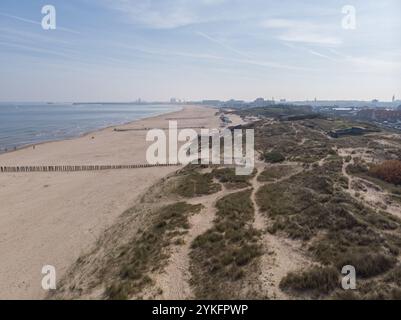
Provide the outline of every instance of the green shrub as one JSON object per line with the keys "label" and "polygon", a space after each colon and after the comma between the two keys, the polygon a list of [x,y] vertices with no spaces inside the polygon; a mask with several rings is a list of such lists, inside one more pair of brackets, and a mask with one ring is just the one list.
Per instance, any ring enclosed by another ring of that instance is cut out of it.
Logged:
{"label": "green shrub", "polygon": [[284,177],[294,172],[294,166],[284,165],[276,165],[278,166],[273,166],[265,169],[258,177],[258,181],[263,182],[273,181]]}
{"label": "green shrub", "polygon": [[345,265],[351,265],[355,267],[357,276],[363,278],[367,278],[375,276],[383,273],[389,270],[396,264],[397,260],[396,258],[381,253],[367,252],[359,253],[361,252],[347,252],[337,261],[337,265],[340,269]]}
{"label": "green shrub", "polygon": [[254,176],[254,174],[250,175],[237,175],[234,168],[220,168],[218,169],[214,169],[211,174],[221,182],[225,184],[228,188],[233,189],[238,189],[245,188],[250,186],[249,179]]}
{"label": "green shrub", "polygon": [[397,185],[401,185],[401,161],[397,160],[388,160],[380,164],[372,166],[369,170],[369,174],[373,176],[374,177],[381,179],[389,183]]}
{"label": "green shrub", "polygon": [[310,293],[319,295],[322,294],[327,294],[339,287],[339,274],[335,268],[331,267],[316,267],[304,272],[292,272],[288,274],[281,280],[280,284],[280,288],[284,290],[294,291],[300,293]]}
{"label": "green shrub", "polygon": [[129,298],[134,294],[139,293],[143,287],[152,282],[148,274],[152,270],[154,270],[161,266],[168,256],[163,252],[163,248],[170,243],[179,232],[177,231],[185,226],[188,222],[188,215],[197,212],[201,209],[201,205],[193,205],[182,202],[178,202],[173,204],[162,207],[155,213],[155,217],[152,225],[146,230],[142,232],[139,238],[134,237],[125,245],[119,249],[119,252],[113,260],[113,264],[117,265],[117,276],[106,288],[105,294],[107,298],[120,300]]}
{"label": "green shrub", "polygon": [[260,245],[258,244],[259,236],[259,232],[252,227],[254,215],[252,203],[250,199],[251,191],[247,190],[228,195],[219,200],[216,205],[217,211],[213,227],[195,239],[191,246],[190,259],[191,257],[191,272],[192,276],[191,281],[193,285],[196,298],[203,299],[226,299],[239,298],[241,294],[241,281],[247,274],[246,270],[256,266],[251,262],[262,253]]}
{"label": "green shrub", "polygon": [[263,154],[263,160],[270,163],[277,163],[285,161],[285,158],[281,153],[273,151],[274,152],[271,152]]}
{"label": "green shrub", "polygon": [[221,190],[220,184],[213,183],[213,175],[209,173],[205,174],[201,174],[195,171],[186,174],[179,178],[178,183],[175,188],[175,192],[181,196],[188,198],[212,194]]}

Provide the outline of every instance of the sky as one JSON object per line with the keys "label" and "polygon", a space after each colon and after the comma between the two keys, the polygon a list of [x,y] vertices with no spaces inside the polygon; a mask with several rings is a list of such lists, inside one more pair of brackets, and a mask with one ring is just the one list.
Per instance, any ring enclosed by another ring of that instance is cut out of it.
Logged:
{"label": "sky", "polygon": [[[293,100],[391,100],[393,95],[401,100],[401,0],[274,0],[45,0],[0,0],[0,101],[51,101],[62,102],[85,101],[133,101],[139,98],[149,101],[165,101],[173,97],[184,100],[219,99],[223,100],[232,99],[253,100],[258,97]],[[56,9],[56,30],[44,30],[41,23],[43,18],[42,7],[50,4]],[[343,6],[353,7],[351,11],[343,12]],[[355,25],[351,21],[354,8]]]}

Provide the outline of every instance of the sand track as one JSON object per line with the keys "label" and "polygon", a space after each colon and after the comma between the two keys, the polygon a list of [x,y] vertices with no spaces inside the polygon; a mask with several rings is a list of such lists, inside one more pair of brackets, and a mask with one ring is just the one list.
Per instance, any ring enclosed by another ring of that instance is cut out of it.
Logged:
{"label": "sand track", "polygon": [[[257,172],[252,181],[253,191],[251,197],[255,210],[255,216],[254,227],[259,230],[263,230],[261,243],[263,247],[263,254],[260,263],[260,272],[257,283],[261,296],[265,296],[271,299],[290,299],[289,295],[279,289],[279,285],[282,278],[289,272],[298,270],[306,267],[310,264],[305,256],[301,251],[301,242],[296,241],[281,237],[277,235],[270,234],[266,229],[272,222],[261,213],[256,200],[256,194],[259,188],[266,184],[275,183],[273,182],[263,183],[258,181],[258,176],[264,167],[263,163],[257,161],[255,164]],[[298,170],[278,180],[283,181],[301,172]]]}
{"label": "sand track", "polygon": [[215,205],[218,200],[227,193],[224,188],[217,193],[192,199],[185,201],[191,204],[202,204],[203,208],[199,213],[192,215],[189,219],[190,228],[188,233],[184,238],[184,245],[175,245],[172,249],[171,255],[167,264],[163,272],[155,276],[156,287],[160,288],[162,293],[155,298],[159,299],[166,299],[181,300],[194,298],[189,282],[191,276],[189,271],[190,263],[189,253],[191,244],[195,238],[202,234],[212,227],[216,211]]}
{"label": "sand track", "polygon": [[401,206],[394,203],[390,199],[390,195],[389,193],[374,185],[370,182],[362,178],[351,175],[347,172],[347,167],[355,163],[355,156],[366,158],[366,149],[360,153],[352,154],[350,149],[341,149],[339,153],[343,158],[349,156],[352,158],[348,163],[343,159],[342,173],[348,180],[348,187],[346,191],[349,195],[353,197],[356,201],[361,202],[370,208],[375,211],[380,208],[401,219]]}

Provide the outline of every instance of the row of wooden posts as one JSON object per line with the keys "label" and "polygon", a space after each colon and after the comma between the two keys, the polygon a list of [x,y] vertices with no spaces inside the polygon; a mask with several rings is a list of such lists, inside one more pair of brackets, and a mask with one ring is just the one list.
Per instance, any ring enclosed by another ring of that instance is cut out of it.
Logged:
{"label": "row of wooden posts", "polygon": [[134,164],[132,165],[77,165],[73,166],[69,165],[43,166],[0,166],[0,172],[3,173],[26,172],[67,172],[90,171],[113,170],[122,169],[135,169],[139,168],[160,167],[176,166],[180,166],[182,164]]}

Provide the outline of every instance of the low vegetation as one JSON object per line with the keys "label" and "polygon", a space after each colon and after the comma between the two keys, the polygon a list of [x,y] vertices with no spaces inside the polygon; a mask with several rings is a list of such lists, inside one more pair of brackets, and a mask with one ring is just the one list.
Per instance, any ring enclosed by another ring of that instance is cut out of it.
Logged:
{"label": "low vegetation", "polygon": [[[260,280],[261,263],[283,263],[279,256],[262,260],[259,256],[272,252],[262,247],[261,237],[265,231],[276,237],[278,247],[284,237],[290,253],[295,248],[309,267],[299,266],[298,272],[291,272],[282,278],[279,286],[290,298],[355,299],[401,299],[401,267],[400,263],[401,233],[401,219],[386,207],[387,202],[375,202],[375,189],[379,195],[386,194],[386,200],[401,203],[401,175],[400,164],[401,150],[394,135],[384,138],[377,132],[368,135],[341,137],[333,140],[327,136],[329,131],[362,125],[350,120],[303,116],[311,111],[302,107],[279,106],[239,111],[242,116],[259,116],[260,121],[246,126],[255,129],[255,147],[268,164],[258,178],[260,182],[269,182],[256,191],[256,200],[267,227],[260,231],[253,227],[254,211],[250,188],[252,176],[236,176],[233,168],[225,168],[190,165],[154,188],[154,192],[148,192],[138,209],[134,207],[123,214],[118,226],[110,229],[98,244],[93,252],[81,258],[60,288],[75,298],[81,297],[82,292],[100,292],[106,287],[105,299],[147,298],[144,293],[152,290],[150,297],[159,297],[158,286],[152,285],[154,275],[162,271],[170,254],[170,246],[183,244],[183,236],[188,232],[188,216],[200,210],[200,205],[191,205],[176,199],[191,198],[216,193],[223,186],[228,189],[243,189],[227,195],[217,201],[215,218],[210,229],[195,238],[190,247],[190,284],[196,299],[237,299],[260,298],[260,292],[270,292],[270,274],[262,275],[267,284]],[[356,267],[357,289],[345,291],[340,286],[341,269],[345,264]],[[159,201],[174,202],[160,208]],[[363,124],[363,127],[374,129],[374,125]],[[371,194],[371,201],[362,201]],[[256,290],[265,285],[267,290]]]}
{"label": "low vegetation", "polygon": [[371,166],[369,173],[373,176],[383,180],[389,183],[397,185],[401,185],[401,161],[397,160],[389,160],[377,165]]}
{"label": "low vegetation", "polygon": [[176,238],[186,232],[189,227],[188,222],[188,216],[192,213],[198,212],[201,208],[201,205],[191,205],[184,202],[179,202],[161,208],[156,212],[154,221],[149,229],[143,231],[122,247],[113,259],[113,264],[117,266],[118,273],[107,287],[105,294],[108,299],[129,299],[132,295],[140,293],[144,286],[152,282],[151,273],[161,267],[162,267],[168,256],[164,249]]}
{"label": "low vegetation", "polygon": [[276,118],[278,119],[283,116],[301,115],[308,114],[312,113],[312,108],[309,106],[291,106],[283,104],[283,105],[278,104],[278,105],[273,106],[261,107],[249,108],[242,110],[237,111],[236,113],[241,116],[245,117],[246,116],[254,116],[270,118]]}
{"label": "low vegetation", "polygon": [[240,189],[245,188],[250,186],[249,180],[255,175],[237,175],[235,171],[235,168],[217,168],[212,171],[212,175],[216,178],[222,183],[229,189]]}
{"label": "low vegetation", "polygon": [[191,260],[191,272],[192,276],[191,283],[193,285],[196,298],[201,299],[227,299],[244,298],[243,291],[247,277],[251,270],[256,267],[254,261],[261,253],[260,245],[258,244],[259,236],[258,232],[252,227],[252,223],[254,216],[254,211],[250,197],[250,191],[248,190],[229,195],[219,200],[216,205],[217,209],[216,218],[214,222],[214,226],[206,232],[195,239],[192,245],[190,256]]}
{"label": "low vegetation", "polygon": [[277,163],[285,161],[285,156],[280,153],[281,152],[271,151],[273,152],[268,152],[263,154],[262,157],[263,160],[270,163]]}
{"label": "low vegetation", "polygon": [[292,272],[288,274],[281,280],[280,284],[280,288],[286,291],[293,291],[297,293],[307,293],[316,296],[323,294],[327,294],[340,287],[339,272],[335,268],[331,267],[315,267],[311,269],[303,272]]}
{"label": "low vegetation", "polygon": [[212,194],[221,190],[221,185],[213,182],[214,175],[211,173],[200,173],[193,168],[191,168],[181,173],[181,174],[176,182],[174,192],[183,197],[190,198],[199,196]]}
{"label": "low vegetation", "polygon": [[[269,167],[257,178],[262,182],[272,182],[260,188],[257,193],[257,202],[262,212],[266,214],[270,223],[267,231],[276,235],[301,240],[313,261],[321,266],[299,273],[291,273],[281,281],[281,288],[295,295],[327,297],[332,295],[338,296],[338,279],[342,266],[349,264],[355,266],[359,279],[365,283],[374,281],[377,276],[390,275],[396,266],[401,242],[401,221],[396,217],[384,211],[382,207],[373,208],[353,198],[348,192],[348,178],[342,174],[343,162],[347,163],[347,174],[367,177],[373,186],[379,184],[379,188],[388,183],[397,184],[398,161],[385,162],[374,168],[354,155],[342,159],[337,152],[338,148],[363,148],[376,146],[369,136],[357,136],[334,139],[327,138],[327,131],[358,125],[346,120],[334,120],[318,118],[283,122],[274,122],[265,126],[261,123],[255,128],[256,146],[263,155],[280,153],[286,160],[303,163],[304,172],[293,175],[286,175],[286,165]],[[382,295],[394,297],[399,288],[396,284],[379,281]],[[389,152],[372,154],[371,158],[388,156]],[[396,198],[398,194],[393,187],[391,195]],[[358,297],[362,298],[366,296],[361,290]],[[397,153],[391,150],[392,157]]]}
{"label": "low vegetation", "polygon": [[275,165],[277,166],[272,166],[267,168],[259,174],[258,179],[258,181],[263,182],[269,182],[277,180],[287,176],[295,172],[296,167],[295,166],[285,165]]}
{"label": "low vegetation", "polygon": [[[331,162],[322,167],[316,168],[315,174],[302,173],[284,181],[262,187],[257,194],[257,200],[261,208],[273,221],[270,232],[285,232],[289,237],[302,240],[310,244],[309,250],[320,263],[334,266],[338,268],[346,264],[353,264],[359,271],[361,276],[368,277],[376,275],[389,270],[395,263],[394,255],[398,254],[396,249],[399,244],[399,237],[388,237],[383,231],[399,229],[401,225],[398,219],[382,212],[375,212],[358,202],[341,190],[346,186],[338,172],[340,168]],[[317,240],[313,241],[318,235],[322,235]]]}

